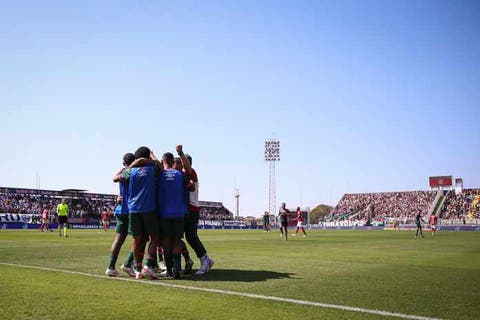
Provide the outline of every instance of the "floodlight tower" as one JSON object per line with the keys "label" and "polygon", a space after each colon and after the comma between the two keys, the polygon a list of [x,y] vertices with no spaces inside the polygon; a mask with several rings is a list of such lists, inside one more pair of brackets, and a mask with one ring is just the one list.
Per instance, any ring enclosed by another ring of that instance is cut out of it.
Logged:
{"label": "floodlight tower", "polygon": [[239,219],[239,196],[240,198],[239,189],[237,188],[235,188],[235,192],[234,196],[236,199],[236,217],[238,221]]}
{"label": "floodlight tower", "polygon": [[265,142],[265,161],[269,163],[269,214],[276,214],[276,192],[275,171],[275,165],[277,161],[280,161],[280,141],[277,139],[267,139]]}

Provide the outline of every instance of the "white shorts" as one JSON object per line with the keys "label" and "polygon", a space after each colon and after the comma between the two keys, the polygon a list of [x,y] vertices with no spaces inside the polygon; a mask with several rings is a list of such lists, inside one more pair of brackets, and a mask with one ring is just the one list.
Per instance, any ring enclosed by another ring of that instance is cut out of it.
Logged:
{"label": "white shorts", "polygon": [[431,225],[431,229],[433,230],[436,230],[436,225]]}
{"label": "white shorts", "polygon": [[297,227],[303,227],[303,223],[304,222],[301,221],[297,222]]}

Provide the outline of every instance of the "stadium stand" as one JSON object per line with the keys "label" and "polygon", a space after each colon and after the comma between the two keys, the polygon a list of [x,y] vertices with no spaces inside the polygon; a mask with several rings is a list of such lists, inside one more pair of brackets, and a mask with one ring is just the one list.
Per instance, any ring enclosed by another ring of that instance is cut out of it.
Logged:
{"label": "stadium stand", "polygon": [[442,208],[440,209],[440,213],[439,217],[443,219],[455,219],[462,218],[466,216],[470,219],[475,218],[479,218],[480,216],[479,210],[480,210],[479,204],[480,196],[480,189],[465,189],[461,191],[463,192],[457,194],[455,191],[451,190],[446,193],[444,202]]}
{"label": "stadium stand", "polygon": [[412,219],[416,213],[420,210],[426,214],[432,207],[436,194],[434,191],[409,191],[405,192],[369,193],[345,194],[330,214],[332,219],[351,219],[353,218],[361,220],[383,218]]}
{"label": "stadium stand", "polygon": [[200,219],[204,224],[208,221],[228,221],[233,220],[233,213],[223,206],[222,202],[216,202],[200,201]]}
{"label": "stadium stand", "polygon": [[69,190],[61,191],[45,190],[10,188],[0,187],[0,213],[28,214],[35,215],[40,215],[43,209],[48,205],[54,214],[58,204],[62,198],[66,198],[70,208],[70,217],[75,218],[83,218],[87,221],[94,220],[99,220],[102,210],[112,211],[114,210],[116,195],[86,193],[79,190]]}
{"label": "stadium stand", "polygon": [[[116,195],[87,193],[82,190],[71,189],[62,191],[44,190],[0,187],[0,213],[29,214],[37,216],[40,215],[44,207],[50,206],[53,213],[62,198],[66,198],[70,208],[70,217],[80,219],[86,223],[99,221],[102,210],[113,212],[115,207]],[[200,201],[200,219],[203,223],[213,221],[220,221],[233,220],[233,213],[223,206],[221,202]]]}

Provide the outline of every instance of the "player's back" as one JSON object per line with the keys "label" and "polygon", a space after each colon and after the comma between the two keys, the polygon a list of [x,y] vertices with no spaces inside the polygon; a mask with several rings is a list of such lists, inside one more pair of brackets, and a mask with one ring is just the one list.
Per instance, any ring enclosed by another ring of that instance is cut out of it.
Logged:
{"label": "player's back", "polygon": [[155,166],[146,166],[144,167],[139,167],[131,168],[129,179],[129,191],[128,206],[129,212],[135,213],[138,212],[149,212],[154,211],[155,207]]}
{"label": "player's back", "polygon": [[182,218],[185,214],[187,210],[186,193],[184,175],[181,171],[170,169],[169,170],[165,170],[160,174],[157,185],[157,207],[158,215],[162,218]]}

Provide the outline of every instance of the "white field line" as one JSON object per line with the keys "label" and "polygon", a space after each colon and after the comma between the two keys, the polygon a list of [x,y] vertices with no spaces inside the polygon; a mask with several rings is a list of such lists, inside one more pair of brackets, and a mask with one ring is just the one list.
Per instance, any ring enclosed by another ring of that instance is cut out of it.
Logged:
{"label": "white field line", "polygon": [[214,293],[233,296],[237,296],[258,299],[273,301],[284,302],[300,305],[304,305],[325,308],[336,309],[346,311],[378,315],[389,317],[393,317],[405,319],[424,320],[442,320],[440,319],[392,312],[379,310],[362,308],[309,301],[285,298],[280,297],[257,294],[244,293],[224,290],[205,288],[182,285],[167,283],[161,281],[137,280],[131,278],[115,277],[110,277],[102,275],[92,274],[75,271],[66,270],[43,267],[24,265],[0,262],[0,265],[32,269],[78,275],[113,280],[133,282],[139,284],[155,285],[194,291],[201,291],[210,293]]}
{"label": "white field line", "polygon": [[[65,247],[65,245],[61,244],[35,244],[33,245],[28,245],[29,249],[31,247]],[[0,245],[0,249],[9,248],[25,248],[25,245]],[[68,244],[68,246],[99,246],[99,244],[93,243],[90,244],[86,243],[80,243],[76,244]]]}

